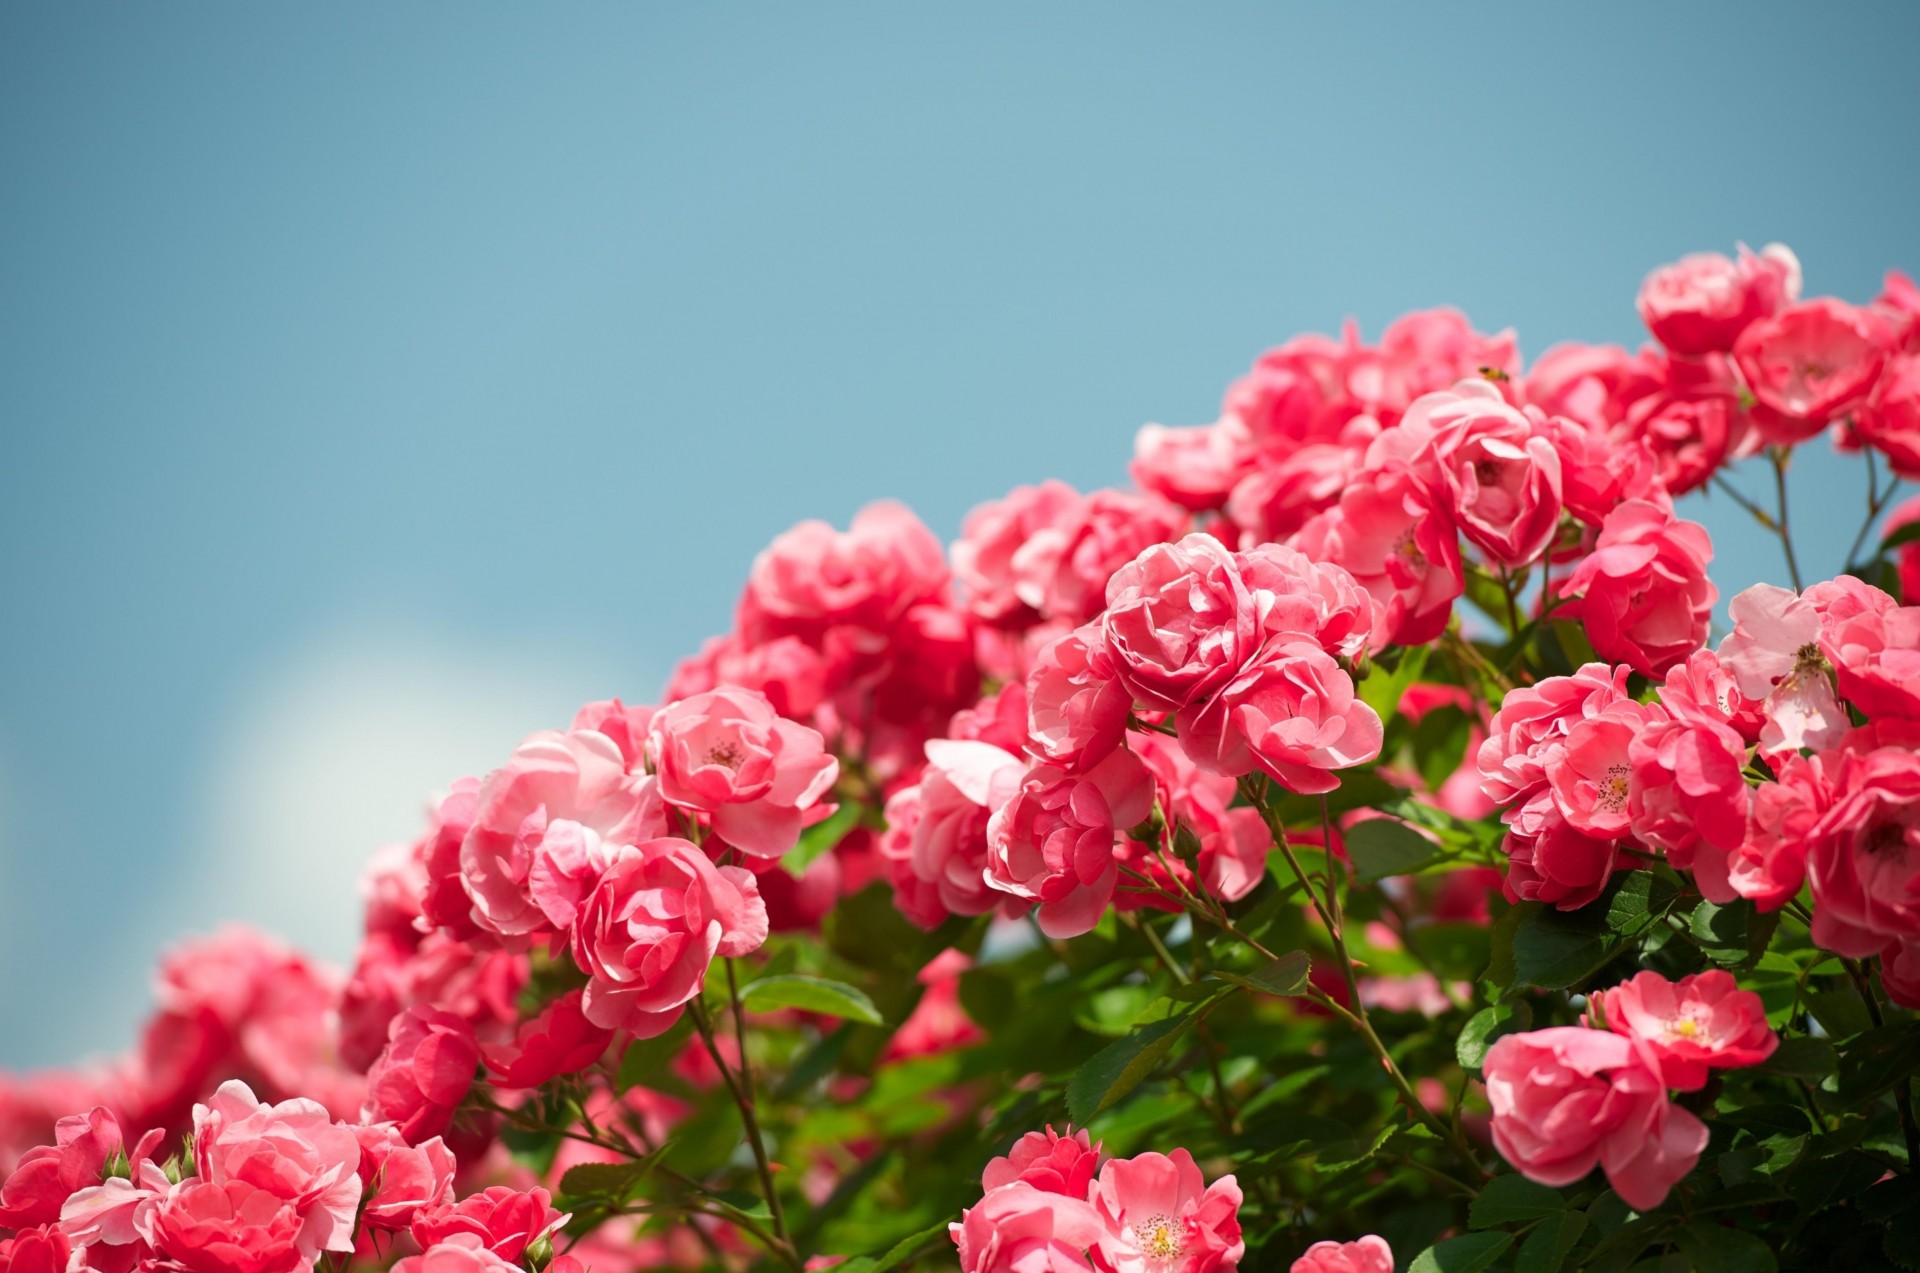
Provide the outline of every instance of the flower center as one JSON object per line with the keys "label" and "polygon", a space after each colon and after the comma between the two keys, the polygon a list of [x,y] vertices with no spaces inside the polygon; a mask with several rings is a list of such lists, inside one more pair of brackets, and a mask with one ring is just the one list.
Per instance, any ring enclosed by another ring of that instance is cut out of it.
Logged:
{"label": "flower center", "polygon": [[1499,483],[1504,471],[1502,463],[1496,460],[1482,458],[1475,461],[1473,467],[1477,483],[1483,487],[1495,486]]}
{"label": "flower center", "polygon": [[1131,1225],[1138,1246],[1149,1258],[1157,1260],[1173,1260],[1183,1253],[1185,1242],[1184,1225],[1177,1219],[1164,1213],[1157,1213]]}
{"label": "flower center", "polygon": [[1624,811],[1628,800],[1630,767],[1625,764],[1615,764],[1609,767],[1599,786],[1597,802],[1601,808],[1611,812]]}
{"label": "flower center", "polygon": [[1693,1039],[1700,1033],[1699,1023],[1691,1017],[1683,1017],[1671,1025],[1669,1033],[1684,1039]]}
{"label": "flower center", "polygon": [[729,741],[716,744],[709,749],[705,758],[707,765],[718,765],[730,769],[736,769],[743,758],[743,753],[737,744]]}

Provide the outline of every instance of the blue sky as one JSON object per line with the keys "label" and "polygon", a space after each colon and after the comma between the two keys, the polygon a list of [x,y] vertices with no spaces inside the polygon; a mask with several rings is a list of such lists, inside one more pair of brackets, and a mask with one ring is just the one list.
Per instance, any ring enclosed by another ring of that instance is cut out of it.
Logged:
{"label": "blue sky", "polygon": [[[1559,339],[1638,341],[1631,298],[1644,272],[1687,251],[1783,240],[1800,251],[1810,290],[1866,299],[1888,266],[1920,273],[1920,170],[1912,162],[1920,8],[1870,4],[1823,22],[1796,5],[1617,5],[1582,13],[1515,7],[1080,4],[82,6],[24,2],[0,8],[0,596],[0,1021],[0,1066],[50,1063],[128,1043],[161,945],[229,915],[261,921],[338,960],[353,947],[353,871],[378,842],[409,837],[424,793],[597,696],[650,697],[674,658],[723,626],[751,555],[785,525],[898,495],[948,537],[971,504],[1050,474],[1086,487],[1119,481],[1138,424],[1211,419],[1225,384],[1266,345],[1355,317],[1369,336],[1406,309],[1451,302],[1487,330],[1515,326],[1529,356]],[[1858,473],[1814,448],[1795,467],[1809,570],[1831,574],[1859,518]],[[1724,591],[1780,573],[1776,549],[1723,502],[1694,512],[1714,530]]]}

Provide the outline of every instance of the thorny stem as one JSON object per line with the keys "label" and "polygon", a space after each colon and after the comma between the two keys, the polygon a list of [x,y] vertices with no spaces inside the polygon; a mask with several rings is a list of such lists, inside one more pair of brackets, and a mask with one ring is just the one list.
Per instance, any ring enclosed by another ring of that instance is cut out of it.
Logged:
{"label": "thorny stem", "polygon": [[[702,1002],[697,998],[688,1002],[687,1009],[740,1111],[744,1128],[777,1237],[774,1251],[795,1270],[801,1269],[802,1262],[789,1236],[751,1092],[744,1047],[740,1057],[741,1075],[737,1077],[718,1048],[712,1020]],[[727,961],[732,1003],[737,1022],[740,1009],[737,987],[732,976],[731,961]],[[742,1087],[743,1077],[749,1085]]]}
{"label": "thorny stem", "polygon": [[1782,543],[1790,578],[1796,592],[1803,590],[1803,584],[1792,541],[1788,515],[1788,498],[1786,482],[1787,452],[1782,446],[1769,449],[1769,459],[1773,469],[1778,508],[1777,531]]}

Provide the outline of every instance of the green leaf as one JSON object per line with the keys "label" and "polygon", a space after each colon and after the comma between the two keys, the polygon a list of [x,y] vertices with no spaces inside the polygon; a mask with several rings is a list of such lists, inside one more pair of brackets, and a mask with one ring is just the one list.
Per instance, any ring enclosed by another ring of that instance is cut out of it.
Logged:
{"label": "green leaf", "polygon": [[1588,1219],[1584,1212],[1564,1211],[1545,1220],[1528,1235],[1516,1257],[1514,1268],[1515,1273],[1558,1273],[1587,1227]]}
{"label": "green leaf", "polygon": [[563,1198],[592,1201],[617,1205],[625,1201],[635,1185],[647,1175],[652,1165],[652,1158],[616,1163],[586,1163],[571,1168],[562,1176],[559,1192]]}
{"label": "green leaf", "polygon": [[796,845],[781,858],[781,865],[796,877],[800,876],[818,859],[831,850],[859,823],[864,807],[855,800],[845,800],[825,819],[803,830]]}
{"label": "green leaf", "polygon": [[725,1190],[706,1193],[706,1197],[730,1211],[756,1221],[767,1222],[771,1220],[770,1210],[765,1199],[756,1194],[741,1190]]}
{"label": "green leaf", "polygon": [[1459,1035],[1456,1047],[1457,1060],[1464,1069],[1478,1070],[1483,1063],[1487,1050],[1499,1036],[1529,1029],[1532,1016],[1531,1007],[1522,1001],[1482,1009],[1471,1017]]}
{"label": "green leaf", "polygon": [[1429,790],[1437,790],[1461,766],[1473,724],[1461,708],[1450,704],[1428,710],[1413,729],[1412,744],[1416,765]]}
{"label": "green leaf", "polygon": [[1413,872],[1443,857],[1439,847],[1403,823],[1389,818],[1370,818],[1354,824],[1345,833],[1345,844],[1359,881],[1371,883],[1387,877]]}
{"label": "green leaf", "polygon": [[1309,957],[1305,952],[1295,950],[1247,974],[1214,973],[1221,980],[1260,993],[1277,996],[1296,996],[1306,990],[1310,965]]}
{"label": "green leaf", "polygon": [[1725,906],[1702,900],[1691,916],[1689,927],[1694,939],[1715,963],[1734,966],[1757,962],[1778,922],[1778,914],[1759,915],[1750,900],[1739,899]]}
{"label": "green leaf", "polygon": [[1513,1242],[1513,1235],[1502,1232],[1483,1232],[1468,1234],[1441,1242],[1420,1253],[1409,1266],[1408,1273],[1475,1273],[1488,1268],[1502,1255]]}
{"label": "green leaf", "polygon": [[1880,552],[1886,553],[1920,539],[1920,521],[1915,521],[1896,528],[1884,537],[1880,546]]}
{"label": "green leaf", "polygon": [[762,1011],[779,1008],[792,1008],[825,1014],[876,1026],[884,1024],[883,1019],[867,995],[855,987],[842,982],[798,974],[762,978],[747,985],[740,994],[743,1006]]}
{"label": "green leaf", "polygon": [[1778,1267],[1777,1259],[1768,1244],[1752,1234],[1742,1230],[1696,1222],[1681,1230],[1678,1239],[1681,1250],[1689,1259],[1691,1268],[1701,1273],[1775,1273]]}
{"label": "green leaf", "polygon": [[1848,1042],[1840,1051],[1837,1089],[1842,1102],[1851,1105],[1859,1105],[1875,1099],[1903,1083],[1909,1083],[1920,1068],[1920,1021],[1907,1021],[1867,1032]]}
{"label": "green leaf", "polygon": [[1763,1072],[1809,1080],[1818,1080],[1836,1072],[1838,1065],[1838,1057],[1832,1044],[1826,1040],[1808,1037],[1784,1038],[1770,1057],[1758,1067]]}
{"label": "green leaf", "polygon": [[622,1058],[616,1080],[616,1091],[622,1094],[643,1083],[666,1067],[682,1050],[693,1029],[693,1019],[685,1013],[665,1032],[652,1038],[634,1040],[628,1047]]}
{"label": "green leaf", "polygon": [[1563,911],[1535,902],[1519,902],[1494,925],[1488,978],[1500,985],[1561,989],[1577,987],[1644,933],[1676,895],[1675,886],[1650,871],[1635,871],[1616,878],[1602,898],[1576,911]]}
{"label": "green leaf", "polygon": [[865,1265],[866,1273],[884,1273],[917,1255],[936,1239],[946,1239],[948,1235],[948,1220],[943,1220],[896,1243],[883,1254]]}
{"label": "green leaf", "polygon": [[1462,922],[1444,922],[1421,925],[1413,929],[1407,940],[1434,966],[1436,972],[1444,978],[1471,981],[1480,977],[1486,970],[1489,960],[1491,936],[1487,925]]}
{"label": "green leaf", "polygon": [[1392,718],[1406,689],[1418,680],[1431,652],[1431,646],[1403,647],[1395,667],[1389,668],[1382,662],[1375,662],[1361,681],[1358,690],[1359,695],[1384,721]]}
{"label": "green leaf", "polygon": [[1606,927],[1614,933],[1630,936],[1644,930],[1657,914],[1663,911],[1678,893],[1675,887],[1668,881],[1650,871],[1636,871],[1625,874],[1611,889],[1606,901]]}
{"label": "green leaf", "polygon": [[1517,1174],[1508,1174],[1491,1179],[1470,1206],[1470,1226],[1475,1229],[1484,1229],[1511,1223],[1524,1223],[1560,1214],[1566,1210],[1565,1200],[1558,1190],[1535,1182]]}
{"label": "green leaf", "polygon": [[1154,1022],[1105,1047],[1083,1063],[1066,1089],[1068,1112],[1073,1122],[1083,1126],[1139,1085],[1165,1057],[1199,1014],[1194,1013]]}
{"label": "green leaf", "polygon": [[1803,995],[1809,1012],[1832,1039],[1846,1039],[1866,1032],[1873,1028],[1871,1016],[1855,991],[1850,989],[1809,991]]}

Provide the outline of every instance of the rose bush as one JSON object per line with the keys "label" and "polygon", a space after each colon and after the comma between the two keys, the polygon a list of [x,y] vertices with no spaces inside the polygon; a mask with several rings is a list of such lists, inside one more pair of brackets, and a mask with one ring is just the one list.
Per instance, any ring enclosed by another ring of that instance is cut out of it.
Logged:
{"label": "rose bush", "polygon": [[[1307,335],[1262,356],[1207,424],[1141,430],[1126,491],[1027,483],[973,511],[950,549],[898,503],[786,531],[752,563],[730,630],[681,663],[657,704],[598,700],[530,737],[485,775],[452,778],[416,840],[373,855],[359,955],[342,975],[243,928],[184,943],[162,961],[156,1009],[125,1056],[74,1071],[0,1077],[0,1273],[345,1273],[633,1273],[661,1268],[879,1273],[916,1264],[985,1273],[1920,1267],[1920,1126],[1920,603],[1920,504],[1892,505],[1916,458],[1920,291],[1898,274],[1867,304],[1803,295],[1798,259],[1781,246],[1687,257],[1650,274],[1637,297],[1653,346],[1559,345],[1525,369],[1512,334],[1482,335],[1451,309],[1404,316],[1375,343]],[[1785,501],[1745,493],[1823,431],[1867,471],[1864,524],[1833,579],[1802,578]],[[1711,541],[1681,500],[1732,499],[1782,544],[1785,577],[1718,602]]]}

